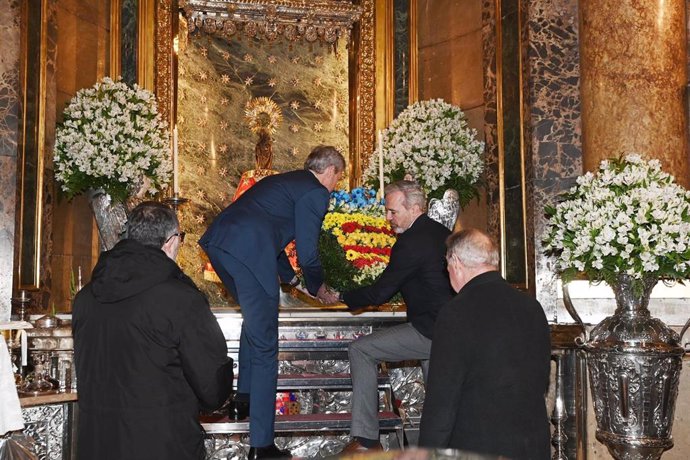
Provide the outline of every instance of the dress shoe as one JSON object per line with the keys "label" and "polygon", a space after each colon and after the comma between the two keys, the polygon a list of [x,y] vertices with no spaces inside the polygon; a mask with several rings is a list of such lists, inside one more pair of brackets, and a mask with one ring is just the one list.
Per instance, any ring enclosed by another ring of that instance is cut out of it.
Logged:
{"label": "dress shoe", "polygon": [[341,452],[341,454],[350,454],[366,452],[380,451],[384,450],[380,442],[376,442],[376,444],[371,447],[366,447],[359,442],[359,440],[355,438],[349,443],[345,446]]}
{"label": "dress shoe", "polygon": [[245,401],[236,401],[232,400],[228,406],[228,415],[231,420],[237,420],[237,421],[246,419],[249,415],[249,402]]}
{"label": "dress shoe", "polygon": [[289,458],[293,457],[288,450],[281,450],[276,447],[274,443],[272,445],[264,447],[251,447],[248,454],[248,460],[263,459]]}

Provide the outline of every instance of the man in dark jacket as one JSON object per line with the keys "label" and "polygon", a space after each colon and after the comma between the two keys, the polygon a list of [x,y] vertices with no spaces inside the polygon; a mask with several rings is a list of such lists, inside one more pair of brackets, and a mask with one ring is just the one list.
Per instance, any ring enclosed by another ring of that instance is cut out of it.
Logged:
{"label": "man in dark jacket", "polygon": [[421,423],[419,443],[422,447],[460,449],[483,454],[499,455],[518,460],[546,460],[550,458],[549,427],[545,404],[545,395],[549,382],[551,348],[549,327],[543,309],[535,299],[511,287],[497,271],[498,253],[495,245],[488,236],[477,230],[465,230],[451,236],[448,241],[448,269],[452,285],[459,294],[441,310],[437,319],[431,353],[429,378]]}
{"label": "man in dark jacket", "polygon": [[432,333],[437,314],[441,307],[452,298],[452,293],[445,265],[445,240],[450,233],[449,229],[425,215],[426,197],[420,186],[410,181],[399,181],[388,186],[385,191],[386,216],[392,227],[399,235],[392,249],[389,264],[377,281],[371,285],[344,293],[343,300],[351,310],[385,303],[397,293],[401,293],[407,308],[407,323],[374,333],[353,341],[348,349],[353,387],[352,396],[352,417],[351,434],[354,439],[343,452],[382,448],[379,442],[377,372],[377,364],[381,362],[396,362],[406,360],[422,360],[422,369],[426,371],[431,345]]}
{"label": "man in dark jacket", "polygon": [[184,238],[174,211],[161,203],[147,202],[136,207],[127,218],[127,236],[111,250],[101,254],[90,281],[76,296],[73,309],[73,330],[76,370],[79,388],[78,457],[85,460],[144,460],[159,459],[200,460],[204,458],[203,432],[198,420],[199,408],[214,409],[220,407],[230,394],[233,380],[232,361],[228,356],[225,339],[205,297],[174,261]]}
{"label": "man in dark jacket", "polygon": [[295,239],[298,259],[308,291],[324,303],[335,303],[339,297],[326,287],[318,252],[318,242],[321,226],[329,204],[330,194],[342,176],[346,161],[334,147],[320,145],[312,151],[306,160],[304,169],[266,177],[257,183],[218,215],[199,242],[224,285],[241,306],[243,320],[240,340],[238,390],[236,399],[249,398],[250,426],[250,459],[289,456],[288,452],[278,450],[274,444],[275,402],[277,379],[279,282],[292,282],[295,276],[284,250],[287,244]]}

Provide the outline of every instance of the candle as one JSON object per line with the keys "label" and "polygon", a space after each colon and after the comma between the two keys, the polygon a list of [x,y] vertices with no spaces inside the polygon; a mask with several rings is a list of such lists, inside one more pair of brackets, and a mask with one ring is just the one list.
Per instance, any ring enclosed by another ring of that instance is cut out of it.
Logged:
{"label": "candle", "polygon": [[179,174],[178,167],[179,169],[178,150],[178,129],[176,125],[173,130],[173,191],[174,195],[179,195]]}
{"label": "candle", "polygon": [[379,190],[380,198],[384,198],[384,176],[383,147],[382,143],[383,139],[382,136],[382,132],[380,129],[378,132],[378,145],[379,167]]}

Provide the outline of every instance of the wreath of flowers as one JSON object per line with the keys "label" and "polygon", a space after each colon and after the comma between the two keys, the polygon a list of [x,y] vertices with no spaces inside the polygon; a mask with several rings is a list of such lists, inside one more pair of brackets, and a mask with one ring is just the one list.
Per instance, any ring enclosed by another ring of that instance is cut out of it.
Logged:
{"label": "wreath of flowers", "polygon": [[132,194],[155,194],[169,183],[172,168],[169,149],[168,132],[158,113],[154,94],[135,85],[131,87],[121,81],[116,82],[106,77],[92,87],[79,90],[65,109],[63,123],[57,128],[54,158],[56,180],[62,184],[61,188],[70,198],[89,189],[102,189],[115,200],[123,201]]}
{"label": "wreath of flowers", "polygon": [[256,134],[265,131],[273,136],[282,120],[282,113],[280,108],[273,100],[268,97],[251,98],[245,105],[245,118],[251,131]]}
{"label": "wreath of flowers", "polygon": [[658,160],[645,161],[639,154],[630,154],[623,158],[602,161],[596,174],[589,172],[577,178],[577,185],[564,194],[556,206],[546,208],[547,226],[543,239],[545,251],[556,256],[557,269],[566,282],[580,272],[584,273],[592,280],[614,283],[618,275],[627,275],[640,282],[643,278],[684,279],[690,275],[690,192],[675,183],[673,176],[662,171]]}
{"label": "wreath of flowers", "polygon": [[336,191],[332,193],[328,212],[323,221],[319,247],[321,260],[328,284],[341,292],[370,284],[378,278],[388,264],[392,247],[396,240],[395,233],[390,227],[384,216],[385,210],[383,205],[376,197],[376,192],[370,189],[356,188],[350,192]]}
{"label": "wreath of flowers", "polygon": [[[460,108],[447,103],[440,99],[416,102],[406,108],[382,133],[383,163],[384,176],[387,183],[403,179],[409,174],[421,185],[430,198],[441,198],[445,189],[452,188],[458,191],[461,206],[465,205],[473,198],[477,196],[477,185],[484,166],[482,155],[484,148],[484,143],[478,140],[476,130],[469,128],[463,112]],[[363,174],[363,180],[372,187],[377,185],[379,174],[379,164],[373,154]]]}

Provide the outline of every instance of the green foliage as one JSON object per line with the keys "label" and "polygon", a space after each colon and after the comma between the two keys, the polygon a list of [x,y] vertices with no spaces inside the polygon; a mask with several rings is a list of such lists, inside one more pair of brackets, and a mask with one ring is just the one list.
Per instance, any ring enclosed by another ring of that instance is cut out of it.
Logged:
{"label": "green foliage", "polygon": [[333,234],[325,232],[321,232],[319,243],[319,247],[320,257],[325,275],[325,280],[328,285],[341,292],[353,289],[358,287],[354,281],[354,279],[357,274],[357,269],[346,260],[346,256],[344,251]]}

